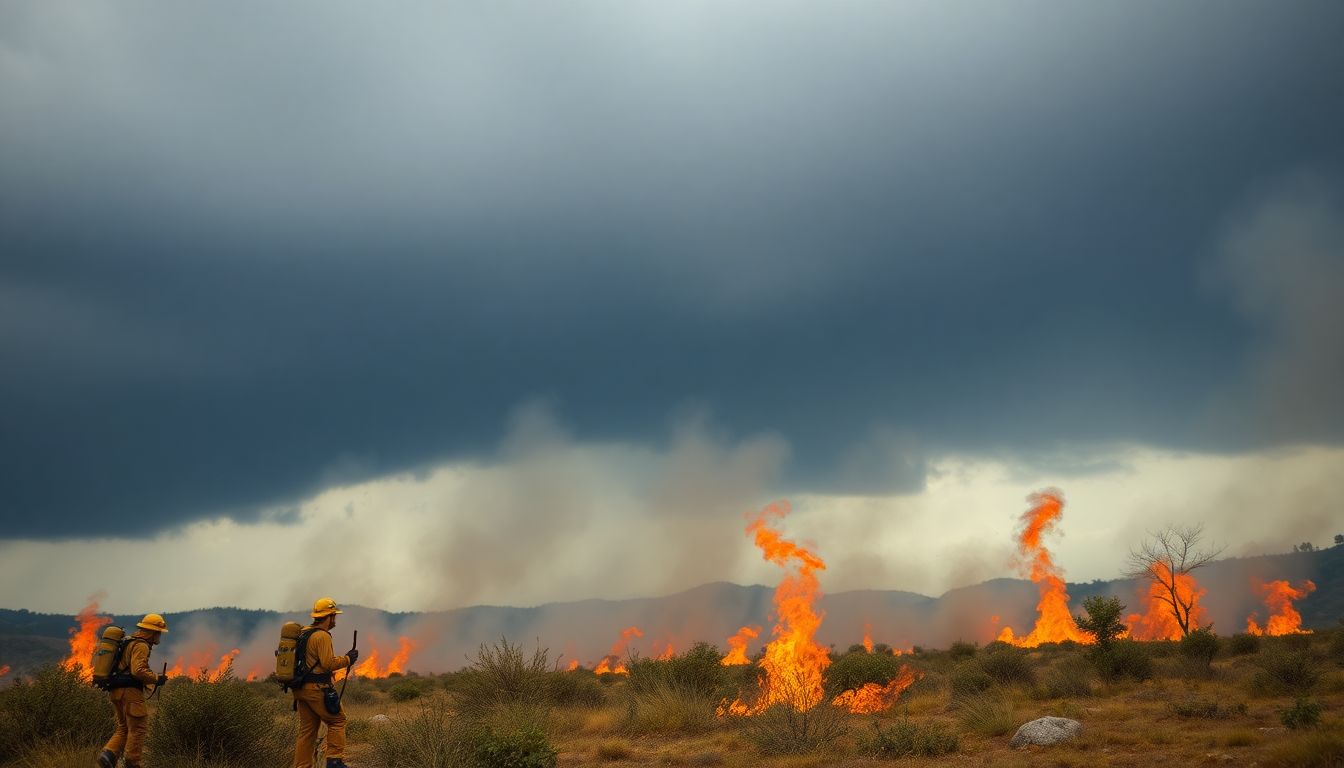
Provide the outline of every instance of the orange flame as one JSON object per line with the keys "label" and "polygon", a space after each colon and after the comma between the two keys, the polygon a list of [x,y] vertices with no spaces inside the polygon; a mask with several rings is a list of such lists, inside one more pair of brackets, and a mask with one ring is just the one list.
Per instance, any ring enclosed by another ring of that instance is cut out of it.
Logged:
{"label": "orange flame", "polygon": [[812,551],[783,537],[781,531],[770,526],[771,519],[783,519],[792,508],[786,500],[766,506],[753,518],[746,528],[765,559],[785,569],[785,574],[774,594],[775,612],[778,619],[760,664],[762,672],[758,678],[758,695],[751,705],[738,700],[729,705],[725,699],[717,714],[754,715],[776,704],[784,704],[798,711],[807,711],[823,701],[823,673],[830,663],[829,653],[813,639],[824,618],[814,607],[821,593],[817,572],[825,569],[825,562]]}
{"label": "orange flame", "polygon": [[867,714],[885,711],[895,704],[900,695],[924,674],[913,670],[903,664],[898,675],[884,686],[880,686],[874,683],[868,683],[857,689],[844,691],[832,700],[832,705],[844,708],[855,714]]}
{"label": "orange flame", "polygon": [[234,648],[221,657],[218,664],[208,677],[212,681],[218,681],[223,679],[232,669],[234,660],[240,653],[240,649]]}
{"label": "orange flame", "polygon": [[[1184,634],[1170,604],[1171,596],[1165,584],[1172,583],[1172,573],[1166,564],[1160,562],[1153,565],[1153,572],[1158,578],[1149,582],[1146,598],[1146,609],[1144,614],[1130,614],[1125,618],[1129,629],[1123,636],[1131,639],[1148,641],[1181,639]],[[1189,624],[1192,628],[1206,624],[1206,611],[1198,602],[1207,593],[1190,573],[1176,575],[1175,581],[1176,597],[1179,602],[1190,605]]]}
{"label": "orange flame", "polygon": [[112,618],[98,615],[98,597],[89,597],[90,603],[79,612],[75,618],[77,625],[69,630],[70,638],[69,642],[70,654],[61,662],[61,666],[68,671],[77,672],[85,682],[92,681],[93,672],[90,666],[93,654],[99,641],[101,628],[112,623]]}
{"label": "orange flame", "polygon": [[606,673],[621,674],[628,674],[628,670],[621,658],[632,638],[642,638],[644,634],[637,626],[632,626],[622,630],[619,638],[613,645],[609,654],[603,658],[593,671],[598,674]]}
{"label": "orange flame", "polygon": [[656,658],[659,660],[670,660],[676,656],[673,643],[669,641],[666,646],[665,650]]}
{"label": "orange flame", "polygon": [[413,651],[417,649],[417,645],[406,636],[399,636],[397,651],[385,666],[380,663],[382,656],[382,650],[375,639],[367,657],[357,663],[355,673],[359,676],[374,679],[386,678],[395,673],[402,673],[406,671],[409,658]]}
{"label": "orange flame", "polygon": [[1302,599],[1315,590],[1317,586],[1310,580],[1304,580],[1296,590],[1285,580],[1277,580],[1266,583],[1258,581],[1253,587],[1261,595],[1270,612],[1266,626],[1262,627],[1256,622],[1256,614],[1252,613],[1247,622],[1247,633],[1255,635],[1265,635],[1276,636],[1292,634],[1309,634],[1312,630],[1302,630],[1301,625],[1301,615],[1292,605],[1293,601]]}
{"label": "orange flame", "polygon": [[1028,500],[1034,505],[1021,516],[1021,527],[1018,538],[1019,564],[1028,566],[1030,579],[1038,585],[1040,593],[1036,625],[1027,636],[1016,638],[1011,627],[1005,627],[997,638],[1001,641],[1022,647],[1036,647],[1043,643],[1071,640],[1080,643],[1093,643],[1096,639],[1078,628],[1069,609],[1069,599],[1061,570],[1054,564],[1049,551],[1042,541],[1043,536],[1053,530],[1061,517],[1064,502],[1059,491],[1051,489],[1031,495]]}
{"label": "orange flame", "polygon": [[580,664],[578,660],[576,659],[570,661],[567,670],[572,671],[579,669]]}
{"label": "orange flame", "polygon": [[756,626],[742,626],[737,633],[727,639],[730,651],[721,661],[721,665],[727,666],[751,664],[747,651],[748,643],[759,636],[762,627]]}
{"label": "orange flame", "polygon": [[0,665],[0,677],[4,677],[4,676],[8,675],[11,670],[11,667],[7,665]]}
{"label": "orange flame", "polygon": [[862,643],[866,652],[872,654],[874,646],[871,633],[871,623],[865,623]]}

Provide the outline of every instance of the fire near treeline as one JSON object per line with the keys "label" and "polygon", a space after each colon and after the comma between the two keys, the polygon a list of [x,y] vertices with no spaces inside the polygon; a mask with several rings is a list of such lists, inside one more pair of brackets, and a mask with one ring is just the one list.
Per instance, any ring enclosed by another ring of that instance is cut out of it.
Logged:
{"label": "fire near treeline", "polygon": [[[751,656],[750,645],[762,637],[762,626],[744,626],[724,641],[728,651],[721,661],[722,665],[755,665],[758,669],[757,688],[719,706],[719,716],[751,716],[779,703],[804,711],[824,702],[824,674],[832,659],[830,651],[815,639],[826,617],[817,607],[821,592],[818,574],[827,567],[818,553],[785,537],[780,526],[792,508],[782,500],[749,515],[746,530],[764,559],[782,568],[783,575],[773,594],[773,626],[763,647]],[[1006,626],[997,632],[997,641],[1025,648],[1067,641],[1088,645],[1096,640],[1079,626],[1070,608],[1066,582],[1044,541],[1061,523],[1065,504],[1061,492],[1051,489],[1034,494],[1016,532],[1017,564],[1039,589],[1035,626],[1023,636]],[[1176,562],[1152,562],[1146,591],[1139,598],[1140,611],[1127,615],[1125,636],[1136,641],[1173,640],[1208,622],[1201,601],[1206,594],[1193,573],[1182,570]],[[231,674],[249,681],[264,679],[272,673],[269,658],[242,659],[239,648],[195,647],[168,660],[168,676],[187,676],[216,680]],[[1247,618],[1245,632],[1258,635],[1308,634],[1293,603],[1316,589],[1309,579],[1295,586],[1282,579],[1252,584],[1267,609],[1263,624],[1255,613]],[[355,667],[356,675],[376,679],[412,670],[418,646],[410,637],[367,638],[364,657]],[[831,698],[830,704],[857,713],[879,712],[890,708],[921,674],[905,665],[884,685],[869,683]],[[78,614],[70,631],[69,652],[61,666],[92,679],[88,663],[103,627],[111,623],[94,600]],[[628,674],[626,663],[646,634],[636,625],[622,630],[607,654],[586,667],[599,674]],[[670,640],[653,640],[644,649],[654,658],[669,659],[677,652]],[[870,624],[863,627],[863,648],[875,652]],[[584,665],[575,659],[567,665],[572,671]],[[9,673],[9,667],[0,665],[0,677]]]}

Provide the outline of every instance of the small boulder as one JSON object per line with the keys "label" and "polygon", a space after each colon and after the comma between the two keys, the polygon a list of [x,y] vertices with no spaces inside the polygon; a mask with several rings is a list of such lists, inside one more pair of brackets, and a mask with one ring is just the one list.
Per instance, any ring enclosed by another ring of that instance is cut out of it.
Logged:
{"label": "small boulder", "polygon": [[384,714],[376,714],[369,718],[369,722],[376,725],[383,725],[390,722],[390,718]]}
{"label": "small boulder", "polygon": [[1010,741],[1010,746],[1018,748],[1030,745],[1049,746],[1076,738],[1082,734],[1082,724],[1075,720],[1057,717],[1044,717],[1026,723],[1020,727]]}

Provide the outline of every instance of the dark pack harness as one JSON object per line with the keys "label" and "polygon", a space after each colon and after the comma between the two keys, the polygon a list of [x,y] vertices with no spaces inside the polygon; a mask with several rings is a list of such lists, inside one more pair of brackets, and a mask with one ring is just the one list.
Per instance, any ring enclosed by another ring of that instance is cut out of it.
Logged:
{"label": "dark pack harness", "polygon": [[131,643],[136,642],[148,644],[144,638],[130,636],[119,641],[112,665],[112,672],[108,675],[106,680],[94,683],[97,687],[108,691],[125,688],[134,688],[143,691],[146,684],[136,678],[127,667],[125,671],[118,670],[122,664],[124,653]]}
{"label": "dark pack harness", "polygon": [[[295,677],[300,681],[292,687],[296,688],[308,683],[313,683],[323,687],[323,706],[330,715],[336,715],[340,713],[340,698],[332,684],[333,678],[333,672],[315,673],[308,668],[307,655],[307,644],[313,633],[327,630],[311,627],[301,631],[296,645]],[[290,685],[285,685],[283,689],[287,692],[292,689]],[[297,710],[297,698],[293,704],[293,709]]]}

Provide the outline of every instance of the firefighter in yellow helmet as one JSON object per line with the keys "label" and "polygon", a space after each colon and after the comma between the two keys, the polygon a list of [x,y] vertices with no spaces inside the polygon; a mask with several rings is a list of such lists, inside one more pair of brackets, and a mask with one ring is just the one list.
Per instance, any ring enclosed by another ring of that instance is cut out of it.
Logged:
{"label": "firefighter in yellow helmet", "polygon": [[299,725],[294,764],[296,768],[312,768],[318,731],[321,723],[326,723],[325,768],[348,768],[343,760],[346,719],[337,693],[332,683],[333,672],[353,666],[359,654],[353,649],[343,656],[334,655],[330,630],[335,626],[336,616],[342,613],[332,598],[320,598],[314,604],[311,614],[314,621],[300,634],[304,645],[303,658],[306,668],[302,683],[294,688],[294,708],[298,715]]}
{"label": "firefighter in yellow helmet", "polygon": [[167,676],[157,675],[150,669],[149,662],[152,646],[159,643],[163,634],[168,631],[167,623],[160,614],[148,614],[136,625],[138,630],[125,640],[120,657],[114,663],[110,680],[109,696],[117,724],[114,733],[97,758],[99,768],[113,768],[124,754],[126,768],[139,768],[148,722],[144,691],[146,685],[164,685]]}

